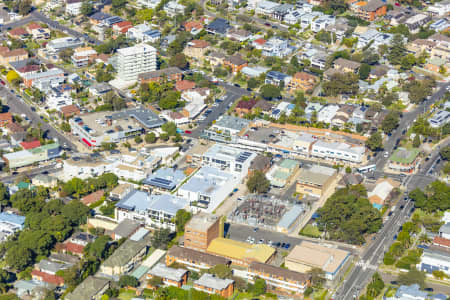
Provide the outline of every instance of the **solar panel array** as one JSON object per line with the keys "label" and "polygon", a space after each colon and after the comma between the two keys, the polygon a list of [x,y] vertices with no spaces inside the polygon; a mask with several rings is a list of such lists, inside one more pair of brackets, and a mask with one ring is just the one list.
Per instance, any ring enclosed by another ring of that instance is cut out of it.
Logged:
{"label": "solar panel array", "polygon": [[237,162],[242,163],[246,161],[252,154],[252,153],[245,151],[241,153],[240,153],[239,157],[236,160]]}
{"label": "solar panel array", "polygon": [[171,181],[163,178],[157,177],[156,178],[152,178],[149,183],[151,185],[153,185],[162,188],[167,189],[171,189],[175,187],[175,184]]}

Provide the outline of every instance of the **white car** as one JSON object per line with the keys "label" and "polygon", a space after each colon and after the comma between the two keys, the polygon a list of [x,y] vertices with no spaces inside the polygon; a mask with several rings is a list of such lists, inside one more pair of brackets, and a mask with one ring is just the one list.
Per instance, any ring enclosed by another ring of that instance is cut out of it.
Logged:
{"label": "white car", "polygon": [[384,153],[384,158],[388,158],[389,154],[387,151]]}

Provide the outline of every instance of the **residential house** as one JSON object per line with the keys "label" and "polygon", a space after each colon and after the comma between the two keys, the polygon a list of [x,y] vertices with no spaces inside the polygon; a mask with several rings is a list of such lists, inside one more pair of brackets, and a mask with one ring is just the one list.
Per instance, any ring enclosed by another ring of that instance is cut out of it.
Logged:
{"label": "residential house", "polygon": [[294,5],[285,3],[286,4],[280,4],[276,6],[272,9],[271,16],[274,19],[281,21],[283,21],[286,15],[287,15],[294,9]]}
{"label": "residential house", "polygon": [[225,54],[216,51],[212,51],[205,57],[205,61],[208,61],[211,67],[215,68],[219,66],[223,65],[224,61],[226,57]]}
{"label": "residential house", "polygon": [[194,59],[198,61],[199,61],[204,58],[206,51],[208,51],[210,45],[207,41],[201,40],[193,40],[188,42],[183,52],[186,56]]}
{"label": "residential house", "polygon": [[147,279],[150,279],[154,277],[158,277],[161,278],[164,285],[173,286],[181,288],[185,284],[187,283],[188,271],[180,268],[178,269],[168,267],[161,263],[157,263],[147,274]]}
{"label": "residential house", "polygon": [[272,57],[272,56],[282,58],[292,53],[293,51],[293,47],[289,46],[289,44],[288,40],[277,37],[272,37],[265,43],[264,44],[262,48],[262,55]]}
{"label": "residential house", "polygon": [[193,35],[198,35],[196,34],[200,33],[203,28],[204,27],[202,23],[198,21],[188,21],[184,23],[183,26],[185,30]]}
{"label": "residential house", "polygon": [[10,63],[15,62],[26,60],[28,57],[28,52],[24,49],[22,48],[11,50],[5,47],[7,49],[2,49],[0,52],[0,63],[5,66],[8,66]]}
{"label": "residential house", "polygon": [[185,10],[186,6],[183,5],[177,1],[170,1],[164,5],[164,10],[169,17],[175,17],[176,15],[183,14]]}
{"label": "residential house", "polygon": [[227,20],[220,18],[216,18],[215,20],[208,24],[207,24],[206,28],[205,28],[207,32],[224,36],[231,27],[228,22]]}
{"label": "residential house", "polygon": [[135,220],[127,219],[125,219],[119,223],[114,229],[111,234],[111,235],[114,240],[119,240],[123,238],[128,238],[138,231],[141,227],[141,223]]}
{"label": "residential house", "polygon": [[256,99],[252,99],[247,101],[241,100],[238,102],[234,110],[241,118],[242,116],[243,115],[248,114],[252,112],[253,108],[256,104],[258,102]]}
{"label": "residential house", "polygon": [[416,266],[418,270],[424,271],[428,273],[432,273],[434,271],[443,271],[448,277],[450,274],[450,255],[446,250],[441,251],[433,249],[424,249],[423,253],[420,259],[420,261]]}
{"label": "residential house", "polygon": [[102,296],[110,286],[110,282],[108,279],[95,277],[96,276],[89,276],[71,292],[66,295],[64,299],[71,300],[78,300],[82,299],[97,300],[101,300]]}
{"label": "residential house", "polygon": [[337,58],[333,63],[334,69],[344,72],[358,73],[359,69],[361,65],[360,63],[349,60],[342,58]]}
{"label": "residential house", "polygon": [[161,34],[158,30],[152,29],[146,24],[140,24],[135,26],[128,29],[126,33],[127,38],[134,40],[138,42],[149,42],[153,43],[157,41],[161,38]]}
{"label": "residential house", "polygon": [[18,27],[14,28],[7,32],[9,36],[14,39],[18,39],[22,40],[27,38],[29,35],[27,31],[24,28]]}
{"label": "residential house", "polygon": [[305,292],[306,288],[310,286],[311,282],[311,276],[306,274],[267,264],[263,263],[256,262],[252,262],[248,268],[248,276],[254,281],[257,277],[265,280],[270,290],[274,290],[283,293],[293,293],[297,295],[301,295]]}
{"label": "residential house", "polygon": [[97,51],[91,47],[80,47],[75,49],[74,48],[74,52],[71,58],[73,65],[78,68],[84,67],[93,62],[97,57]]}
{"label": "residential house", "polygon": [[413,284],[409,286],[402,285],[398,288],[394,296],[390,297],[385,297],[386,300],[401,300],[406,299],[423,300],[430,299],[427,292],[426,291],[422,291],[420,290],[420,286],[417,284]]}
{"label": "residential house", "polygon": [[213,274],[205,273],[198,279],[194,281],[194,289],[204,292],[208,294],[216,294],[221,296],[225,298],[231,297],[234,292],[234,280],[228,279],[222,279]]}
{"label": "residential house", "polygon": [[349,121],[353,114],[354,109],[355,111],[355,106],[345,104],[347,105],[344,105],[340,106],[336,113],[331,122],[331,125],[336,127],[341,128]]}
{"label": "residential house", "polygon": [[234,56],[229,56],[226,58],[225,58],[223,62],[224,66],[229,66],[234,74],[238,73],[239,72],[245,67],[248,65],[248,62],[245,60],[239,55],[232,55]]}
{"label": "residential house", "polygon": [[312,20],[311,26],[311,30],[316,33],[322,30],[325,30],[328,26],[333,25],[335,24],[336,20],[335,16],[331,15],[325,15],[321,16]]}
{"label": "residential house", "polygon": [[270,71],[266,73],[265,84],[270,84],[274,85],[279,86],[282,84],[284,86],[289,86],[290,80],[291,82],[292,77],[286,74],[276,71]]}
{"label": "residential house", "polygon": [[399,187],[400,185],[399,183],[393,180],[388,178],[384,179],[385,178],[380,178],[375,184],[374,188],[370,191],[368,191],[368,197],[369,201],[375,208],[379,209],[383,208],[382,207],[390,197],[391,193],[394,189],[395,188]]}
{"label": "residential house", "polygon": [[182,92],[194,89],[196,85],[197,84],[193,81],[185,80],[179,80],[181,81],[177,81],[175,85],[175,89],[180,92]]}
{"label": "residential house", "polygon": [[18,215],[14,213],[5,212],[1,212],[0,215],[0,241],[2,242],[6,240],[11,235],[23,229],[25,225],[25,217],[23,216]]}
{"label": "residential house", "polygon": [[35,280],[58,286],[64,286],[64,281],[63,277],[56,275],[58,271],[66,270],[73,265],[69,265],[60,263],[47,260],[48,259],[44,259],[39,262],[31,272],[31,277]]}
{"label": "residential house", "polygon": [[112,29],[115,37],[121,34],[126,34],[129,29],[133,27],[132,23],[129,21],[121,21],[123,22],[119,22],[112,25]]}
{"label": "residential house", "polygon": [[235,28],[231,29],[227,32],[226,37],[232,40],[243,42],[251,38],[251,34],[249,31],[242,29],[233,29]]}
{"label": "residential house", "polygon": [[120,276],[129,274],[130,271],[140,263],[145,256],[150,245],[151,235],[147,230],[141,228],[121,245],[118,249],[101,264],[99,272],[103,275],[118,280]]}
{"label": "residential house", "polygon": [[72,104],[72,105],[63,106],[60,108],[60,112],[62,116],[65,120],[67,120],[72,117],[80,114],[80,110],[77,106]]}
{"label": "residential house", "polygon": [[387,10],[387,6],[386,3],[380,0],[371,0],[367,1],[361,1],[353,3],[350,7],[351,9],[355,14],[357,16],[362,19],[370,22],[375,20],[377,18],[386,15]]}
{"label": "residential house", "polygon": [[138,77],[139,82],[141,83],[160,82],[165,78],[170,81],[180,81],[182,78],[182,72],[179,68],[175,67],[171,67],[163,69],[149,72],[139,74]]}
{"label": "residential house", "polygon": [[427,24],[427,23],[431,21],[431,17],[427,14],[423,14],[419,13],[421,14],[417,14],[410,17],[405,21],[405,25],[407,26],[411,33],[416,33],[420,30],[420,26],[421,27]]}
{"label": "residential house", "polygon": [[300,89],[300,90],[305,91],[312,91],[315,86],[319,80],[316,76],[310,74],[305,72],[296,72],[292,77],[288,85],[286,86],[293,92]]}
{"label": "residential house", "polygon": [[7,113],[0,113],[0,127],[4,127],[8,124],[14,123],[13,122],[13,117],[11,113],[9,112],[5,112]]}

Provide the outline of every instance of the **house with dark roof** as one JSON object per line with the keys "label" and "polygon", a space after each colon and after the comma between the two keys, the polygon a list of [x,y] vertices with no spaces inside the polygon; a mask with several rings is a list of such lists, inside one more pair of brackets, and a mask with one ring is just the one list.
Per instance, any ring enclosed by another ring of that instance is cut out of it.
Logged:
{"label": "house with dark roof", "polygon": [[206,31],[209,33],[221,35],[225,35],[227,32],[231,27],[228,21],[224,19],[220,18],[216,18],[216,19],[206,26]]}
{"label": "house with dark roof", "polygon": [[78,300],[82,299],[97,300],[101,300],[101,297],[106,291],[110,286],[110,280],[93,276],[89,276],[71,292],[66,295],[65,298],[67,300]]}
{"label": "house with dark roof", "polygon": [[250,113],[258,101],[256,99],[252,99],[247,101],[241,100],[239,101],[235,108],[235,112],[240,116]]}
{"label": "house with dark roof", "polygon": [[154,82],[159,82],[165,78],[170,81],[174,81],[176,82],[182,80],[182,70],[177,67],[171,67],[167,68],[154,71],[142,73],[138,75],[138,80],[140,84]]}
{"label": "house with dark roof", "polygon": [[242,68],[248,66],[248,62],[241,57],[241,56],[237,54],[235,55],[229,56],[223,60],[225,61],[223,62],[224,66],[229,66],[231,69],[233,73],[237,73],[242,70]]}
{"label": "house with dark roof", "polygon": [[358,73],[359,69],[361,65],[359,62],[357,62],[342,58],[338,58],[333,62],[334,68],[335,69],[343,72],[347,72]]}
{"label": "house with dark roof", "polygon": [[272,160],[270,157],[258,154],[252,161],[250,165],[248,170],[249,178],[253,172],[258,171],[265,173],[269,170],[272,164]]}

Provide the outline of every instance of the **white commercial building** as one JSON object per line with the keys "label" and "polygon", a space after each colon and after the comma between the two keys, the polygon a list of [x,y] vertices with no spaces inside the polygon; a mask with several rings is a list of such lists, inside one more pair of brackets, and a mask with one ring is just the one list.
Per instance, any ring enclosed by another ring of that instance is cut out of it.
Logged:
{"label": "white commercial building", "polygon": [[241,181],[246,174],[241,173],[241,174],[226,172],[219,169],[207,166],[204,166],[192,177],[183,185],[178,190],[177,194],[190,202],[191,207],[211,213],[218,207]]}
{"label": "white commercial building", "polygon": [[328,142],[319,140],[312,145],[311,155],[317,157],[340,160],[348,161],[356,163],[361,163],[363,159],[365,151],[365,146],[356,146],[349,144],[345,143],[333,142]]}
{"label": "white commercial building", "polygon": [[202,159],[203,165],[215,167],[224,170],[235,172],[239,172],[247,173],[247,172],[252,160],[256,157],[256,153],[248,151],[246,151],[236,148],[219,144],[215,144],[204,153]]}
{"label": "white commercial building", "polygon": [[66,4],[66,8],[65,10],[67,14],[75,16],[79,15],[81,13],[81,9],[83,2],[82,0],[67,0]]}
{"label": "white commercial building", "polygon": [[144,44],[139,44],[134,46],[126,48],[118,49],[117,54],[116,68],[118,73],[118,79],[125,81],[136,81],[139,74],[156,70],[156,49],[150,45]]}

